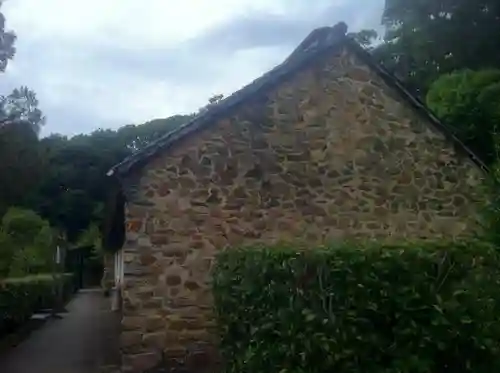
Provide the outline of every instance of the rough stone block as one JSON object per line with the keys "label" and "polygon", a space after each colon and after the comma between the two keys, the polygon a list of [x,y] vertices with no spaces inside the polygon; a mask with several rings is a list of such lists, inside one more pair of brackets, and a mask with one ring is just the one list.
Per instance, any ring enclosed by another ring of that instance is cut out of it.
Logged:
{"label": "rough stone block", "polygon": [[144,323],[144,317],[142,316],[124,316],[121,321],[122,329],[126,331],[138,330],[142,328]]}
{"label": "rough stone block", "polygon": [[121,333],[120,339],[120,343],[121,347],[129,347],[133,346],[140,345],[142,341],[142,333],[137,331],[125,331]]}
{"label": "rough stone block", "polygon": [[143,373],[144,371],[152,368],[159,364],[161,360],[160,354],[155,352],[146,352],[142,353],[133,355],[128,355],[124,356],[123,360],[123,364],[126,370],[132,373]]}
{"label": "rough stone block", "polygon": [[164,348],[165,344],[165,338],[166,340],[165,332],[158,332],[154,333],[149,333],[144,335],[142,341],[143,345],[148,349],[160,350]]}
{"label": "rough stone block", "polygon": [[166,326],[166,322],[164,318],[161,316],[150,316],[146,318],[145,323],[145,329],[147,332],[160,331],[164,330]]}

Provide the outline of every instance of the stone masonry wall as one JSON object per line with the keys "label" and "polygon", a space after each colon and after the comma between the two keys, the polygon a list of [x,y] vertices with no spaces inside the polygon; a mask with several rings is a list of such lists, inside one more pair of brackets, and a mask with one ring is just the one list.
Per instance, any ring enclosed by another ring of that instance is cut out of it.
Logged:
{"label": "stone masonry wall", "polygon": [[476,186],[483,175],[472,162],[456,154],[441,134],[429,127],[367,68],[353,57],[344,52],[336,56],[327,57],[289,82],[254,100],[214,126],[183,141],[149,163],[130,183],[138,186],[137,191],[128,190],[127,221],[127,240],[125,246],[125,278],[123,330],[121,337],[124,371],[138,372],[157,363],[164,350],[167,361],[184,363],[189,371],[210,371],[215,354],[211,311],[210,273],[217,250],[229,246],[301,238],[313,243],[349,237],[410,238],[467,235],[476,229]]}

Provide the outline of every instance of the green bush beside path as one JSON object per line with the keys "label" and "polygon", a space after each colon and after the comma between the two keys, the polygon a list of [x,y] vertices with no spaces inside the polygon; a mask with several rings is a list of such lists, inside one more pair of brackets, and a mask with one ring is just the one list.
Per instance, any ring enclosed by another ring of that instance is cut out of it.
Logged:
{"label": "green bush beside path", "polygon": [[476,373],[500,371],[500,253],[490,246],[479,242],[430,242],[425,241],[404,244],[350,243],[330,247],[301,250],[291,247],[229,249],[219,255],[214,275],[214,292],[217,318],[221,334],[221,348],[228,373],[259,372],[338,372],[384,372],[413,373],[472,372]]}
{"label": "green bush beside path", "polygon": [[40,310],[54,307],[57,303],[59,299],[54,290],[61,291],[61,299],[64,301],[70,297],[74,290],[73,274],[60,274],[56,275],[48,274],[41,274],[24,277],[4,279],[0,281],[0,336],[13,330],[29,320],[33,314]]}

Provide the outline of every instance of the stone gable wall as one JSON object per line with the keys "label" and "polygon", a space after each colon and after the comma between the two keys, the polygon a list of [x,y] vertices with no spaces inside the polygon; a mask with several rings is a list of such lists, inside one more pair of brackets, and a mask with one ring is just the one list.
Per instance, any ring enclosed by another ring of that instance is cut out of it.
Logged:
{"label": "stone gable wall", "polygon": [[125,245],[125,278],[122,343],[124,371],[138,372],[158,362],[164,350],[166,360],[185,362],[188,371],[210,371],[212,359],[215,355],[211,311],[210,273],[218,249],[228,246],[300,238],[313,243],[348,237],[408,238],[468,235],[476,229],[476,203],[479,199],[477,187],[483,175],[471,161],[457,155],[441,134],[431,129],[410,109],[400,103],[394,93],[356,59],[344,52],[340,55],[327,57],[289,82],[241,108],[230,117],[180,143],[165,154],[154,159],[136,177],[132,177],[127,188],[127,239]]}

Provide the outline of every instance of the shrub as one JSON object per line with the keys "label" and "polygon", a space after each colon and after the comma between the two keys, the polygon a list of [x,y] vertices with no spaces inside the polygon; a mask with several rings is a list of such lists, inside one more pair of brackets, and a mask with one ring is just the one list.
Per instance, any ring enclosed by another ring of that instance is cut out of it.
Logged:
{"label": "shrub", "polygon": [[11,207],[1,219],[0,230],[0,278],[7,277],[17,277],[26,276],[29,274],[42,273],[51,269],[54,253],[53,233],[48,223],[33,211],[14,207]]}
{"label": "shrub", "polygon": [[333,247],[299,251],[284,247],[231,249],[219,254],[214,276],[214,291],[216,314],[221,334],[221,350],[229,372],[385,372],[440,372],[488,372],[500,369],[500,268],[500,254],[488,245],[477,242],[459,243],[422,242],[398,245],[378,244],[344,244]]}
{"label": "shrub", "polygon": [[497,132],[500,121],[500,70],[489,69],[480,71],[462,70],[443,75],[432,84],[426,98],[427,106],[446,124],[450,127],[461,141],[472,149],[486,164],[491,165],[496,159],[498,155],[495,149],[495,132]]}
{"label": "shrub", "polygon": [[0,282],[0,334],[11,331],[31,318],[32,314],[40,310],[53,307],[56,303],[57,299],[54,293],[54,289],[58,287],[62,290],[62,296],[63,300],[67,300],[74,290],[74,286],[73,275],[69,274],[58,275],[55,279],[50,273],[45,275],[37,275],[20,278],[16,278],[6,279]]}

